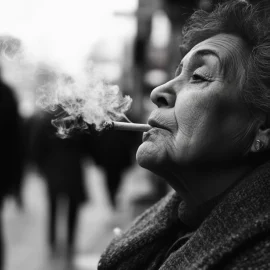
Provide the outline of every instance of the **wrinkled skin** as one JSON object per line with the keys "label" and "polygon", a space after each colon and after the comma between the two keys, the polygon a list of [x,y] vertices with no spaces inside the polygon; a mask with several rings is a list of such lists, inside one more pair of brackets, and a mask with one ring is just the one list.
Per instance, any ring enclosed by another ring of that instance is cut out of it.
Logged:
{"label": "wrinkled skin", "polygon": [[[240,98],[240,86],[245,74],[245,62],[248,56],[248,52],[241,38],[228,34],[218,34],[196,45],[182,60],[176,72],[175,78],[153,90],[151,94],[151,100],[158,106],[150,115],[148,122],[153,128],[143,135],[143,141],[137,152],[137,160],[140,165],[166,178],[170,178],[172,186],[177,188],[182,185],[187,186],[189,180],[184,178],[195,169],[202,167],[205,172],[210,171],[214,168],[219,168],[224,172],[224,168],[242,159],[248,152],[253,139],[250,129],[252,118],[246,106]],[[191,186],[197,186],[194,179]]]}

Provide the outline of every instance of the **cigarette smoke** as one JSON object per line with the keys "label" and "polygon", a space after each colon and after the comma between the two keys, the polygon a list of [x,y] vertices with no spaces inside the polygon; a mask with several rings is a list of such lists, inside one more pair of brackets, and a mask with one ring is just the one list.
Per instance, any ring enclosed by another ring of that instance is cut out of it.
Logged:
{"label": "cigarette smoke", "polygon": [[[104,123],[109,123],[113,121],[118,121],[124,118],[129,121],[124,114],[131,108],[132,99],[128,96],[123,96],[118,86],[108,83],[102,75],[95,68],[93,63],[88,63],[87,68],[80,73],[71,75],[47,64],[39,65],[35,62],[23,47],[20,39],[9,36],[1,36],[0,41],[1,64],[7,71],[8,80],[13,86],[26,84],[24,89],[34,87],[36,91],[36,105],[42,109],[55,114],[55,119],[51,122],[57,129],[57,133],[61,138],[65,138],[69,136],[73,130],[84,130],[88,129],[87,123],[94,127],[97,131],[101,131],[104,127]],[[62,112],[58,115],[59,107]],[[25,95],[25,92],[20,94]]]}
{"label": "cigarette smoke", "polygon": [[66,113],[62,113],[55,118],[51,123],[57,128],[57,132],[60,137],[65,138],[75,129],[78,130],[83,130],[88,128],[86,124],[87,123],[95,127],[96,130],[101,131],[104,127],[104,123],[107,122],[118,121],[126,117],[125,114],[131,106],[132,100],[129,96],[123,96],[118,86],[107,83],[102,76],[96,71],[93,63],[87,69],[84,74],[71,76],[63,73],[61,74],[51,74],[50,78],[37,88],[37,94],[38,98],[37,103],[44,110],[56,111],[60,107]]}
{"label": "cigarette smoke", "polygon": [[10,86],[18,100],[18,106],[19,112],[23,117],[27,117],[33,113],[33,102],[34,98],[33,91],[33,87],[35,79],[36,62],[32,61],[33,57],[26,49],[22,43],[20,39],[12,35],[7,34],[0,36],[0,61],[1,79]]}
{"label": "cigarette smoke", "polygon": [[[57,114],[57,108],[62,108],[75,121],[72,125],[78,126],[76,117],[82,117],[87,123],[95,125],[98,130],[102,129],[102,122],[120,120],[131,105],[131,97],[123,96],[118,87],[107,82],[92,68],[79,75],[74,75],[79,69],[83,68],[85,60],[98,41],[105,37],[124,46],[127,40],[134,37],[136,30],[136,22],[134,16],[118,16],[122,10],[131,14],[137,9],[137,0],[129,1],[118,0],[113,2],[108,0],[96,1],[90,1],[84,0],[79,2],[59,0],[33,1],[5,0],[2,6],[0,34],[16,36],[17,41],[8,45],[5,41],[2,47],[5,56],[1,63],[4,61],[3,72],[9,78],[8,82],[17,87],[16,92],[24,102],[28,111],[24,116],[28,117],[36,113],[36,107],[32,105],[32,100],[37,98],[36,102],[43,110],[50,110],[53,114]],[[114,54],[113,59],[119,58],[122,62],[122,57],[115,56],[121,51],[121,46],[117,46],[117,50],[101,56],[94,59],[109,59]],[[70,126],[63,124],[60,128],[61,133],[68,133]],[[64,116],[64,114],[56,118],[53,124],[57,125]],[[50,72],[40,69],[41,64],[50,68]],[[40,78],[46,77],[49,72],[48,80]],[[24,94],[28,91],[29,95]],[[24,54],[27,49],[27,55]]]}
{"label": "cigarette smoke", "polygon": [[21,47],[21,41],[18,39],[14,37],[6,35],[7,36],[1,36],[0,39],[0,49],[1,57],[3,57],[9,60],[13,60],[14,58],[19,56],[22,48]]}

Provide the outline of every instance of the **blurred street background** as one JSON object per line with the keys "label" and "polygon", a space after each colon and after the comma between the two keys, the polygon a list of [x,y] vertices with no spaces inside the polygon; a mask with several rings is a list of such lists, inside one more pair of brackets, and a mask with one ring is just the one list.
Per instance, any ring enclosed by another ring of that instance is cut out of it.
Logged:
{"label": "blurred street background", "polygon": [[[132,100],[131,108],[124,114],[134,123],[146,123],[149,115],[154,107],[149,98],[151,91],[172,78],[182,56],[179,48],[182,26],[195,9],[212,10],[218,0],[63,0],[0,0],[0,111],[1,119],[0,142],[1,154],[0,171],[1,175],[0,188],[0,270],[89,270],[96,269],[101,254],[117,232],[128,227],[137,216],[169,192],[170,188],[163,180],[138,166],[136,162],[136,151],[141,142],[142,134],[138,132],[123,132],[119,131],[99,133],[93,130],[76,132],[66,139],[59,138],[51,121],[70,113],[57,101],[62,100],[76,111],[79,105],[89,104],[89,112],[87,116],[100,119],[100,113],[110,116],[107,110],[94,105],[94,97],[84,101],[77,93],[82,91],[88,98],[94,89],[110,91],[97,98],[105,106],[110,106],[105,97],[131,96]],[[103,78],[101,83],[96,75],[97,72]]]}
{"label": "blurred street background", "polygon": [[65,256],[65,235],[66,231],[64,210],[59,216],[58,221],[58,228],[59,248],[56,254],[51,254],[46,240],[47,224],[47,201],[44,182],[38,174],[32,171],[27,173],[23,190],[24,209],[20,209],[16,202],[11,198],[6,200],[3,210],[3,221],[5,233],[6,251],[6,270],[15,270],[19,269],[26,270],[61,270],[63,269],[86,270],[96,269],[99,257],[101,253],[114,235],[113,230],[116,228],[125,229],[134,217],[153,202],[149,202],[151,201],[136,205],[136,200],[142,195],[149,195],[151,192],[151,187],[147,181],[147,176],[144,171],[135,166],[125,173],[125,183],[121,188],[121,195],[117,198],[119,207],[117,211],[113,210],[108,199],[108,192],[106,188],[104,177],[101,170],[92,166],[87,163],[85,170],[88,194],[91,196],[91,202],[84,204],[80,210],[76,244],[76,250],[72,262],[67,262]]}

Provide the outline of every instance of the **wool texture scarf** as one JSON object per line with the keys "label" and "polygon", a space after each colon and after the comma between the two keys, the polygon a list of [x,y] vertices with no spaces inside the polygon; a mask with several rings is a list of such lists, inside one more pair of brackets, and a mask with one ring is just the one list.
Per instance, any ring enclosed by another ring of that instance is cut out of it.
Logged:
{"label": "wool texture scarf", "polygon": [[114,238],[101,257],[98,268],[100,270],[144,270],[193,269],[270,269],[270,162],[267,162],[248,175],[223,197],[184,244],[180,246],[164,259],[165,254],[181,233],[186,234],[186,227],[180,221],[178,217],[178,209],[182,200],[176,192],[172,192],[137,218],[128,230],[118,237]]}

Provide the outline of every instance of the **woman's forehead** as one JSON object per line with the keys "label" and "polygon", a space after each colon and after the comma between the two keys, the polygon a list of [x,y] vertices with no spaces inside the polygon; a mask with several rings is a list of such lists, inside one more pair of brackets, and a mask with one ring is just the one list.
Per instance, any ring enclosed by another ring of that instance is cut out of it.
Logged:
{"label": "woman's forehead", "polygon": [[215,56],[220,63],[220,69],[226,74],[228,69],[234,72],[237,71],[239,72],[241,66],[244,68],[248,59],[248,51],[243,40],[239,37],[231,34],[218,34],[199,43],[192,48],[182,60],[183,63],[188,62],[198,56]]}

